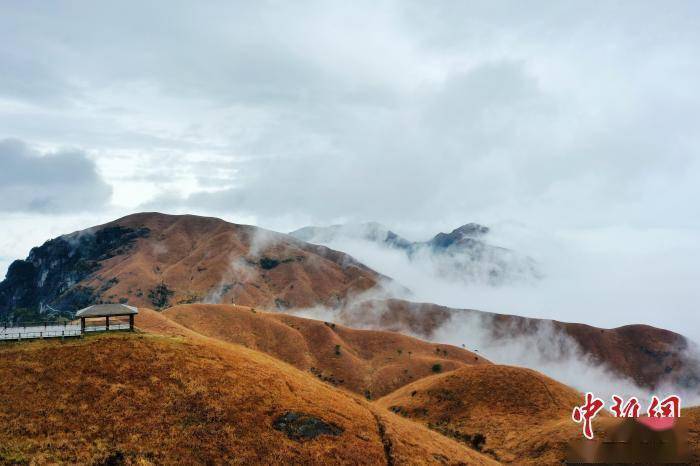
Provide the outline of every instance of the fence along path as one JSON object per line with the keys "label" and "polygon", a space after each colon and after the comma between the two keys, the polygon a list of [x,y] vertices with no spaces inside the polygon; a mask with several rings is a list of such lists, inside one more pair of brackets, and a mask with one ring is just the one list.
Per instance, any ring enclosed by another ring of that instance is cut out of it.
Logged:
{"label": "fence along path", "polygon": [[[53,338],[75,337],[81,335],[81,326],[77,323],[67,323],[63,324],[49,323],[26,323],[10,326],[7,324],[0,324],[0,341],[5,340],[17,340],[30,339]],[[131,326],[127,323],[112,322],[109,327],[109,331],[120,330],[129,330]],[[84,332],[90,332],[107,331],[106,325],[87,325]]]}
{"label": "fence along path", "polygon": [[80,325],[71,323],[62,324],[50,323],[27,323],[13,326],[9,326],[6,324],[0,324],[0,340],[14,340],[44,338],[55,338],[81,336]]}

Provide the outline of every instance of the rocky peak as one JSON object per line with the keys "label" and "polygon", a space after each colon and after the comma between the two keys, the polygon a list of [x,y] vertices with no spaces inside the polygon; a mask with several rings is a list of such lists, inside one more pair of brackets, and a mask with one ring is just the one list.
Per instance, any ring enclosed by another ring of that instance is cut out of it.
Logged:
{"label": "rocky peak", "polygon": [[74,285],[99,270],[102,261],[127,252],[138,238],[148,236],[150,231],[146,228],[135,229],[118,226],[111,226],[103,228],[82,231],[49,240],[42,245],[31,250],[26,260],[17,260],[11,264],[5,280],[0,283],[0,320],[15,320],[19,317],[33,319],[45,317],[47,306],[78,308],[92,304],[94,299],[92,291]]}
{"label": "rocky peak", "polygon": [[490,231],[488,227],[475,223],[469,223],[455,229],[449,233],[440,233],[428,242],[433,248],[447,248],[453,244],[464,241],[465,242],[475,241],[476,239],[485,235]]}

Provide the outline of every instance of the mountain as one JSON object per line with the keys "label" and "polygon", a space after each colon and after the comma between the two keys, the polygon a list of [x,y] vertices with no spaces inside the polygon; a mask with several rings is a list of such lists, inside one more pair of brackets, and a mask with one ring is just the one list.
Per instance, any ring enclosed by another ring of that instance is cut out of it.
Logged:
{"label": "mountain", "polygon": [[298,308],[319,305],[337,307],[353,295],[376,287],[384,277],[345,254],[328,248],[303,242],[292,237],[252,226],[232,224],[219,219],[186,215],[168,215],[156,213],[142,213],[125,217],[106,224],[55,238],[32,250],[27,258],[11,263],[5,280],[0,283],[0,320],[19,319],[24,316],[43,317],[63,311],[66,315],[91,303],[123,301],[134,305],[161,308],[174,304],[192,302],[234,303],[274,309]]}
{"label": "mountain", "polygon": [[305,227],[294,231],[289,234],[304,241],[336,247],[347,246],[352,254],[353,242],[365,242],[403,252],[415,267],[423,267],[443,278],[462,281],[466,283],[481,283],[495,286],[521,282],[531,282],[540,279],[542,275],[537,263],[531,258],[510,249],[496,246],[486,242],[491,229],[482,225],[471,223],[459,227],[448,233],[439,233],[427,241],[411,242],[378,223],[370,223],[335,225],[327,227]]}
{"label": "mountain", "polygon": [[446,249],[455,245],[465,247],[467,247],[479,238],[486,236],[491,231],[488,227],[473,223],[469,223],[455,229],[449,233],[439,233],[429,241],[427,243],[434,249]]}
{"label": "mountain", "polygon": [[[366,292],[374,296],[386,295],[391,281],[345,253],[252,226],[232,224],[215,218],[144,213],[125,217],[106,224],[55,238],[32,250],[26,260],[14,261],[0,287],[0,321],[50,318],[58,314],[70,318],[75,310],[96,302],[126,302],[137,306],[163,309],[181,304],[223,303],[290,312],[312,308],[334,317],[322,317],[347,326],[397,331],[479,350],[487,359],[544,370],[547,364],[582,359],[649,389],[666,383],[696,391],[700,385],[700,364],[690,351],[690,342],[678,334],[647,326],[632,326],[615,329],[601,329],[590,326],[457,309],[399,300],[367,299]],[[430,247],[451,249],[468,240],[488,234],[485,227],[469,224],[456,232],[436,237]],[[358,392],[368,388],[373,395],[384,392],[373,380],[357,378],[365,370],[349,371],[341,377]],[[313,363],[323,377],[336,377],[337,367],[327,367],[311,359],[304,359],[306,371]],[[339,337],[323,331],[302,338],[326,338],[329,345]],[[382,366],[383,372],[418,368],[400,365],[393,368]],[[358,360],[358,367],[375,368],[375,362]],[[307,344],[298,334],[293,339],[298,345]],[[235,340],[243,337],[230,333],[224,339]],[[521,352],[531,359],[512,359]],[[374,224],[373,231],[379,235],[383,230]],[[345,340],[334,344],[353,347]],[[188,316],[186,325],[195,325]]]}
{"label": "mountain", "polygon": [[[82,339],[5,344],[0,349],[0,464],[305,464],[451,464],[496,465],[495,461],[452,439],[374,405],[362,397],[335,387],[264,353],[209,338],[187,330],[153,310],[146,319],[164,332],[89,335]],[[139,317],[149,314],[144,308]]]}
{"label": "mountain", "polygon": [[536,360],[542,363],[582,359],[608,370],[613,374],[629,379],[639,386],[654,389],[666,384],[696,392],[700,391],[700,363],[690,341],[680,334],[646,325],[631,325],[610,329],[605,329],[583,324],[492,313],[468,309],[455,309],[428,303],[418,303],[397,299],[378,299],[355,302],[337,314],[337,320],[348,325],[405,332],[430,339],[441,333],[461,333],[452,329],[463,329],[463,338],[470,348],[477,348],[486,355],[492,355],[505,348],[513,354],[516,350],[532,352],[525,359],[513,361],[520,363]]}

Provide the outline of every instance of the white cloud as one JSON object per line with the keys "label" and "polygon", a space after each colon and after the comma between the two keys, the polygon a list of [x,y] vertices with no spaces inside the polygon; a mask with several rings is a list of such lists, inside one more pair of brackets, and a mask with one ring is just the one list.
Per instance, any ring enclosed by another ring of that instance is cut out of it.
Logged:
{"label": "white cloud", "polygon": [[0,158],[2,165],[0,172],[0,211],[9,212],[34,212],[53,213],[87,211],[102,208],[108,203],[111,195],[111,187],[102,180],[97,172],[95,165],[84,152],[77,150],[64,150],[43,155],[18,140],[6,139],[0,141]]}
{"label": "white cloud", "polygon": [[[515,290],[505,294],[445,289],[439,283],[424,292],[430,299],[464,307],[479,307],[574,319],[591,309],[590,322],[640,320],[683,330],[695,309],[697,273],[700,183],[700,105],[696,82],[700,81],[698,3],[685,0],[662,6],[655,2],[363,2],[311,2],[300,3],[256,2],[209,2],[196,8],[177,2],[98,4],[58,2],[38,8],[26,2],[4,7],[0,22],[0,138],[15,137],[67,161],[63,147],[81,147],[72,160],[81,162],[82,184],[61,185],[57,195],[42,200],[26,190],[0,201],[3,210],[66,210],[84,186],[97,191],[92,208],[106,202],[106,188],[93,176],[95,169],[113,189],[112,205],[100,214],[143,208],[209,214],[286,231],[311,223],[377,220],[422,236],[472,221],[488,224],[519,222],[556,238],[553,253],[572,260],[552,260],[545,288]],[[50,233],[47,225],[75,225],[72,221],[28,213],[31,224],[4,219],[4,227],[28,239],[27,231]],[[0,249],[2,257],[23,256],[10,246]],[[2,157],[0,172],[10,173],[8,158]],[[97,223],[95,217],[85,216],[82,227]],[[12,174],[13,184],[29,174]],[[525,243],[518,250],[535,255]],[[670,253],[661,244],[677,245]]]}

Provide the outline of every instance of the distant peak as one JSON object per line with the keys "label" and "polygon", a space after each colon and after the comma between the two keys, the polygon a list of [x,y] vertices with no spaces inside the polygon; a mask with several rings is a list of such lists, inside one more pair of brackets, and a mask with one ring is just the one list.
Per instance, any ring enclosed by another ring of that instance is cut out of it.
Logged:
{"label": "distant peak", "polygon": [[460,234],[464,236],[476,237],[485,235],[491,230],[487,227],[476,223],[468,223],[457,228],[452,231],[451,234]]}
{"label": "distant peak", "polygon": [[468,223],[457,228],[448,234],[449,233],[439,233],[429,242],[433,247],[446,248],[455,243],[463,241],[473,241],[489,232],[489,228],[485,226],[475,223]]}

